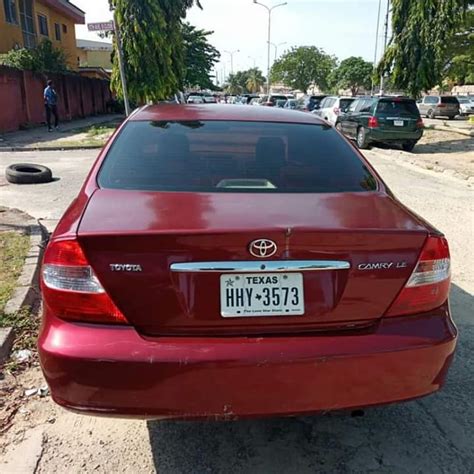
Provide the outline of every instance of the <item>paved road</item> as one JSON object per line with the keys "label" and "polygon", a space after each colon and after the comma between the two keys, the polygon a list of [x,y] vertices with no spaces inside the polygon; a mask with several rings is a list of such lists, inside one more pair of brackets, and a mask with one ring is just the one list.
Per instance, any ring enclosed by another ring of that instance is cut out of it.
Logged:
{"label": "paved road", "polygon": [[[445,232],[450,240],[454,265],[453,276],[452,306],[455,320],[460,330],[459,348],[445,391],[428,398],[400,405],[368,410],[365,417],[358,418],[342,415],[218,423],[151,422],[112,420],[84,417],[66,413],[47,402],[32,408],[44,434],[42,452],[38,472],[57,472],[66,469],[71,472],[152,472],[156,470],[162,473],[206,472],[233,473],[261,472],[268,473],[359,472],[413,473],[474,472],[474,318],[473,309],[474,279],[473,270],[474,226],[473,191],[465,182],[407,165],[402,166],[374,150],[366,154],[395,193],[405,203]],[[52,184],[18,189],[8,186],[0,187],[0,204],[19,207],[36,217],[57,218],[76,191],[93,157],[91,153],[49,154],[31,156],[34,161],[53,166],[61,180]],[[17,156],[0,155],[0,165],[19,160]],[[52,426],[44,421],[52,414],[57,420]]]}

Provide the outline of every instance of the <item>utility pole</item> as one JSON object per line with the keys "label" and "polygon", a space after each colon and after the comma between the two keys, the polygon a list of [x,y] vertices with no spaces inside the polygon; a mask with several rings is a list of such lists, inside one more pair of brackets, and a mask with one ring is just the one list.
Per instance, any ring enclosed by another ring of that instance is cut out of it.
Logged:
{"label": "utility pole", "polygon": [[378,8],[377,21],[376,34],[375,43],[374,60],[373,64],[374,66],[372,78],[371,96],[375,95],[374,94],[375,84],[375,80],[374,78],[376,70],[377,64],[378,42],[379,38],[380,22],[380,17],[382,0],[379,0]]}
{"label": "utility pole", "polygon": [[118,53],[118,60],[121,80],[123,92],[123,96],[126,116],[129,116],[131,112],[128,95],[126,77],[124,65],[123,47],[122,42],[120,31],[117,20],[115,10],[114,13],[114,26],[116,38]]}
{"label": "utility pole", "polygon": [[253,0],[254,4],[259,5],[263,7],[267,10],[268,14],[268,30],[267,47],[268,45],[267,52],[267,95],[271,94],[270,93],[270,66],[271,60],[270,56],[271,38],[271,14],[273,10],[279,7],[287,5],[287,2],[286,2],[270,7],[256,0]]}
{"label": "utility pole", "polygon": [[226,53],[230,55],[231,61],[231,72],[233,75],[234,71],[234,67],[233,58],[234,54],[238,53],[241,51],[239,50],[227,51],[227,50],[223,52]]}
{"label": "utility pole", "polygon": [[[383,54],[385,54],[387,46],[388,40],[388,28],[389,24],[390,6],[390,0],[387,0],[387,8],[385,21],[385,25],[384,42]],[[384,95],[384,74],[382,71],[380,78],[380,96]]]}

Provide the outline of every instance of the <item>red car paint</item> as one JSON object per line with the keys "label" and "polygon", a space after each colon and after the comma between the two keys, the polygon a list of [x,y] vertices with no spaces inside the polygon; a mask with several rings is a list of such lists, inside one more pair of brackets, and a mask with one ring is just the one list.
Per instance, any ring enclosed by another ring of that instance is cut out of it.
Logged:
{"label": "red car paint", "polygon": [[[82,412],[154,418],[223,418],[310,413],[391,403],[427,395],[441,388],[454,352],[457,333],[449,312],[446,281],[434,290],[445,296],[441,306],[415,314],[386,316],[414,271],[420,267],[419,259],[428,241],[441,240],[441,234],[398,202],[363,157],[359,155],[377,181],[377,192],[297,194],[234,194],[116,190],[98,188],[97,175],[115,135],[100,155],[80,193],[58,225],[45,258],[46,265],[56,242],[71,241],[98,277],[106,295],[119,314],[121,325],[91,323],[79,316],[59,317],[57,299],[64,295],[44,286],[44,317],[39,343],[42,367],[56,403]],[[252,260],[247,251],[248,242],[261,237],[273,239],[280,249],[270,260],[342,260],[351,262],[349,270],[306,273],[304,279],[305,317],[221,318],[219,308],[219,274],[174,274],[169,271],[171,263]],[[229,106],[147,106],[128,120],[223,120],[306,123],[323,123],[312,115],[275,109]],[[122,262],[140,265],[144,271],[134,273],[110,272],[110,264]],[[394,266],[382,271],[373,263],[394,262]]]}

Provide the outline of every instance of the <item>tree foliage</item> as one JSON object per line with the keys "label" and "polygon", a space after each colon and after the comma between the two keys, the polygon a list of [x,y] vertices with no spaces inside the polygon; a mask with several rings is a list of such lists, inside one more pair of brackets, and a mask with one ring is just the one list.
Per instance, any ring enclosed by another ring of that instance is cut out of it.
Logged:
{"label": "tree foliage", "polygon": [[[185,81],[185,54],[183,34],[181,26],[187,9],[196,4],[200,6],[199,1],[189,0],[110,0],[111,6],[115,9],[117,22],[121,32],[124,55],[124,60],[130,98],[138,102],[153,101],[167,98],[181,88]],[[112,87],[120,96],[121,92],[118,64],[115,56],[112,77]]]}
{"label": "tree foliage", "polygon": [[328,89],[328,77],[336,65],[336,58],[327,54],[321,49],[314,46],[302,46],[300,47],[294,47],[275,62],[271,71],[271,78],[272,82],[281,82],[290,87],[305,92],[313,84],[319,87],[320,91]]}
{"label": "tree foliage", "polygon": [[245,88],[241,85],[241,81],[239,78],[238,73],[236,74],[231,73],[228,77],[224,88],[225,92],[232,95],[236,95],[241,94],[245,92]]}
{"label": "tree foliage", "polygon": [[185,87],[199,87],[203,89],[213,89],[214,85],[211,78],[211,72],[215,64],[220,59],[220,54],[218,50],[209,43],[208,38],[213,32],[198,29],[188,23],[184,23],[182,29],[184,44],[184,61],[185,65],[183,82]]}
{"label": "tree foliage", "polygon": [[454,35],[448,46],[446,53],[445,69],[444,76],[449,80],[459,85],[470,84],[474,84],[474,5],[467,11],[458,31]]}
{"label": "tree foliage", "polygon": [[239,91],[233,93],[254,93],[258,92],[266,80],[262,72],[259,68],[252,68],[244,71],[239,71],[234,74],[229,75],[227,81],[227,85],[232,87],[232,90]]}
{"label": "tree foliage", "polygon": [[356,96],[361,88],[370,89],[372,80],[373,68],[373,64],[364,60],[363,58],[354,56],[343,60],[337,68],[333,72],[330,78],[330,82],[333,87],[339,89],[351,89],[352,96]]}
{"label": "tree foliage", "polygon": [[5,54],[1,60],[2,64],[24,70],[30,70],[34,72],[45,73],[59,73],[67,71],[67,63],[65,54],[63,49],[55,48],[50,40],[46,39],[39,43],[37,47],[33,49],[20,49],[12,50]]}
{"label": "tree foliage", "polygon": [[422,91],[426,91],[441,83],[446,61],[446,55],[447,49],[462,21],[465,10],[470,2],[466,0],[392,0],[392,25],[393,35],[390,43],[379,66],[379,73],[390,73],[395,87],[405,90],[413,96],[418,97]]}

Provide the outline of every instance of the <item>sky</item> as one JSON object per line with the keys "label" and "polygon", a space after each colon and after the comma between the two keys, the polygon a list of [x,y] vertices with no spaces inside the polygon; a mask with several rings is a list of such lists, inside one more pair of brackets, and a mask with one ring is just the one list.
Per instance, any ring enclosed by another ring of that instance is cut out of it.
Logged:
{"label": "sky", "polygon": [[[278,55],[293,46],[316,46],[341,60],[350,56],[360,56],[369,61],[373,61],[374,57],[379,0],[287,0],[287,5],[275,9],[272,14],[272,29],[271,42],[278,44]],[[192,25],[215,33],[208,39],[221,53],[221,61],[216,67],[218,77],[231,72],[231,64],[230,55],[224,51],[240,51],[233,55],[233,72],[257,65],[266,75],[267,63],[267,30],[268,12],[262,7],[254,4],[252,0],[200,0],[204,10],[194,7],[188,12],[187,19]],[[86,22],[97,22],[112,19],[107,0],[72,0],[73,3],[86,12]],[[96,34],[88,32],[86,26],[76,26],[77,38],[100,40]],[[269,6],[276,5],[285,0],[259,0]],[[383,28],[382,20],[379,35],[379,57],[381,51]],[[382,1],[382,17],[385,13],[386,2]],[[272,61],[276,50],[272,46]]]}

